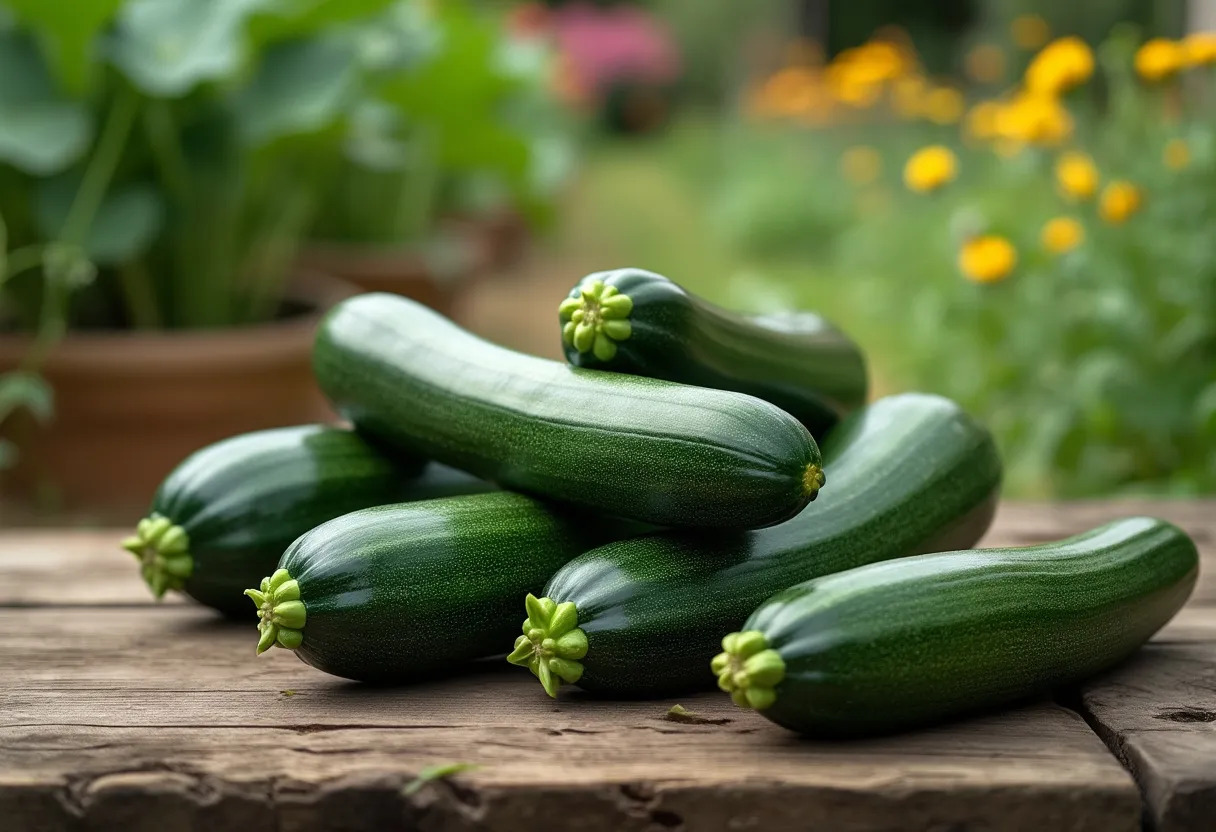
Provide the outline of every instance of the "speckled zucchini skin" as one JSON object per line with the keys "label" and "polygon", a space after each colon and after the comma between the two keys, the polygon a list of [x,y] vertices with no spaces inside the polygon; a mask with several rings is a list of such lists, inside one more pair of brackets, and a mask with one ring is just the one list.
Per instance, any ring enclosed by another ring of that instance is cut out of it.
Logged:
{"label": "speckled zucchini skin", "polygon": [[519,599],[528,587],[541,585],[565,562],[590,547],[639,530],[636,525],[548,504],[514,493],[500,492],[366,509],[330,521],[302,536],[285,552],[279,564],[297,581],[308,614],[298,655],[309,664],[331,674],[361,681],[406,681],[447,672],[467,660],[502,652],[520,626]]}
{"label": "speckled zucchini skin", "polygon": [[1171,618],[1190,595],[1198,574],[1197,549],[1184,532],[1163,521],[1143,517],[1121,520],[1063,541],[1019,549],[976,550],[930,555],[867,566],[793,586],[760,605],[742,629],[760,631],[785,662],[785,679],[775,687],[776,701],[760,713],[791,730],[822,736],[847,736],[891,732],[998,705],[1087,678],[1123,660]]}
{"label": "speckled zucchini skin", "polygon": [[632,309],[627,318],[632,334],[615,343],[615,353],[605,361],[591,349],[579,350],[570,338],[562,337],[566,359],[574,366],[622,372],[744,393],[769,401],[795,416],[819,439],[844,416],[863,405],[867,394],[867,373],[864,358],[857,345],[823,319],[809,312],[772,316],[742,316],[706,302],[661,275],[639,269],[628,268],[590,274],[576,285],[569,296],[577,299],[584,287],[598,280],[632,299]]}
{"label": "speckled zucchini skin", "polygon": [[491,484],[449,467],[387,456],[348,429],[311,425],[257,431],[218,442],[191,455],[166,478],[154,497],[152,509],[186,530],[194,569],[183,590],[191,597],[232,617],[248,617],[249,601],[241,593],[271,572],[288,545],[300,535],[319,524],[350,511],[379,504],[493,490]]}
{"label": "speckled zucchini skin", "polygon": [[354,297],[335,308],[320,327],[313,352],[317,381],[341,412],[363,431],[402,450],[444,462],[513,489],[657,525],[756,528],[788,520],[813,498],[820,482],[808,483],[808,474],[818,474],[819,449],[805,427],[773,405],[750,396],[619,374],[584,370],[507,350],[479,339],[428,308],[395,295],[371,294]]}
{"label": "speckled zucchini skin", "polygon": [[578,557],[558,571],[542,593],[557,603],[573,601],[589,646],[579,687],[618,695],[655,696],[715,685],[709,665],[724,634],[738,628],[757,605],[774,593],[798,581],[881,560],[972,545],[984,534],[993,516],[1001,474],[1000,460],[990,434],[951,401],[936,396],[909,394],[884,398],[853,415],[832,433],[825,444],[826,473],[831,487],[794,519],[768,529],[733,535],[662,533],[612,543]]}

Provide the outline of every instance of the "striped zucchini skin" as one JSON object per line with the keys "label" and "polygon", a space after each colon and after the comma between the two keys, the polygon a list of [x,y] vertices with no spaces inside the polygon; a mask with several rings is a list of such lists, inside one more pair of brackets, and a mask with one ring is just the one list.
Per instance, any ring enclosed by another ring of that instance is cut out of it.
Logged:
{"label": "striped zucchini skin", "polygon": [[297,654],[305,662],[328,673],[359,681],[406,681],[451,671],[462,662],[498,652],[519,626],[518,600],[527,587],[542,584],[565,562],[590,547],[639,530],[635,524],[541,502],[519,494],[500,492],[366,509],[334,519],[303,535],[285,552],[279,564],[297,581],[307,617]]}
{"label": "striped zucchini skin", "polygon": [[1141,517],[1120,520],[1061,542],[1016,549],[975,550],[923,556],[858,568],[793,586],[760,605],[743,628],[760,632],[785,663],[785,678],[775,688],[776,700],[760,713],[788,729],[821,736],[846,736],[891,732],[1015,701],[1087,678],[1121,661],[1171,619],[1189,597],[1198,575],[1198,556],[1193,542],[1181,530],[1161,520]]}
{"label": "striped zucchini skin", "polygon": [[[863,353],[847,336],[811,312],[776,316],[742,316],[704,301],[663,276],[643,270],[629,268],[590,274],[575,286],[561,316],[564,355],[573,366],[622,372],[749,394],[768,401],[793,414],[819,439],[844,416],[866,403],[867,373]],[[601,345],[610,344],[607,349],[597,349],[593,338],[576,344],[571,318],[575,307],[595,302],[594,294],[609,286],[630,299],[630,312],[616,320],[628,323],[628,336],[618,341],[601,332]],[[585,301],[583,294],[590,289],[593,295]]]}
{"label": "striped zucchini skin", "polygon": [[386,456],[349,429],[311,425],[257,431],[218,442],[191,455],[166,478],[153,499],[152,510],[185,530],[194,567],[182,590],[189,596],[228,615],[247,617],[249,603],[241,592],[272,570],[290,542],[316,525],[353,510],[386,503],[492,490],[491,484],[449,467]]}
{"label": "striped zucchini skin", "polygon": [[588,552],[561,568],[545,588],[544,595],[556,602],[573,602],[589,644],[578,685],[585,689],[633,696],[656,696],[714,685],[707,663],[718,651],[721,634],[737,628],[760,602],[791,583],[881,560],[972,545],[984,534],[993,516],[1001,473],[1000,460],[990,434],[952,402],[934,395],[908,394],[884,398],[851,416],[830,435],[825,446],[827,476],[833,487],[791,521],[764,530],[728,535],[661,533],[613,543]]}
{"label": "striped zucchini skin", "polygon": [[657,525],[757,528],[791,518],[814,496],[822,482],[819,450],[809,432],[790,416],[769,403],[745,395],[617,374],[574,369],[564,364],[519,354],[479,339],[428,308],[394,295],[371,294],[355,297],[335,307],[320,328],[314,350],[314,370],[322,388],[341,412],[363,431],[402,450],[444,462],[513,489]]}

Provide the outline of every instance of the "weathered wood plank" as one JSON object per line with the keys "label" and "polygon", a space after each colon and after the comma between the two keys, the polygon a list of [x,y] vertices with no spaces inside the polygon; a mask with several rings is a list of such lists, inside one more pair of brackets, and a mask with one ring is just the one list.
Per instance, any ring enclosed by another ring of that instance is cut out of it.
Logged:
{"label": "weathered wood plank", "polygon": [[1216,607],[1191,607],[1126,665],[1084,686],[1080,698],[1080,709],[1138,780],[1155,832],[1209,832],[1216,829]]}
{"label": "weathered wood plank", "polygon": [[[117,546],[126,529],[70,531],[32,530],[0,531],[0,606],[63,605],[146,605],[154,603],[138,575],[133,559]],[[1151,514],[1176,522],[1197,540],[1206,566],[1195,600],[1216,603],[1216,501],[1123,501],[1054,504],[1034,502],[1004,502],[999,509],[993,528],[982,544],[986,546],[1027,545],[1063,537],[1119,517],[1134,514]],[[180,596],[170,595],[165,602],[181,601]]]}
{"label": "weathered wood plank", "polygon": [[[1088,727],[1071,711],[1048,702],[891,739],[842,744],[804,742],[711,692],[679,699],[710,723],[685,725],[664,718],[672,702],[613,702],[574,694],[551,702],[528,675],[496,662],[472,675],[413,687],[383,689],[345,683],[310,669],[283,650],[254,658],[251,628],[218,624],[199,609],[0,609],[0,817],[18,817],[25,828],[244,829],[260,821],[282,829],[336,826],[349,829],[424,828],[561,829],[574,817],[587,829],[802,829],[815,826],[836,830],[1022,829],[1135,830],[1140,801],[1131,780]],[[426,765],[453,760],[478,763],[481,768],[407,798],[400,787]]]}

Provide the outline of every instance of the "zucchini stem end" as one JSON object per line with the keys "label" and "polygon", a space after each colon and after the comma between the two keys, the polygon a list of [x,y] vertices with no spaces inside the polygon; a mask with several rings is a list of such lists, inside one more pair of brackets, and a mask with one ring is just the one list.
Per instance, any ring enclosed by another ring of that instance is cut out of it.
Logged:
{"label": "zucchini stem end", "polygon": [[529,593],[524,601],[528,615],[523,624],[523,634],[517,638],[513,650],[506,658],[511,664],[527,667],[540,681],[547,694],[554,699],[562,682],[574,684],[582,677],[584,669],[580,661],[587,654],[588,644],[586,634],[577,627],[577,609],[573,602],[557,603],[548,597],[538,598]]}
{"label": "zucchini stem end", "polygon": [[298,582],[292,578],[287,569],[280,568],[270,576],[262,580],[259,589],[247,589],[244,593],[257,605],[259,638],[256,651],[260,655],[274,646],[294,650],[302,644],[304,627],[306,620],[306,606],[302,600]]}
{"label": "zucchini stem end", "polygon": [[633,300],[614,286],[607,285],[599,278],[583,280],[559,306],[559,314],[562,324],[563,342],[583,354],[590,353],[601,362],[610,362],[616,355],[619,342],[626,340],[632,335],[632,326],[629,319],[633,306]]}
{"label": "zucchini stem end", "polygon": [[183,528],[172,523],[169,518],[154,512],[138,523],[135,534],[122,541],[122,547],[138,559],[142,576],[156,598],[161,599],[168,590],[183,590],[186,581],[193,573],[194,563],[189,551],[189,537]]}
{"label": "zucchini stem end", "polygon": [[718,679],[719,688],[730,695],[735,704],[741,707],[762,710],[772,705],[777,700],[775,688],[784,678],[785,664],[779,653],[769,647],[766,637],[761,631],[752,630],[728,634],[722,641],[723,651],[712,660],[711,669]]}

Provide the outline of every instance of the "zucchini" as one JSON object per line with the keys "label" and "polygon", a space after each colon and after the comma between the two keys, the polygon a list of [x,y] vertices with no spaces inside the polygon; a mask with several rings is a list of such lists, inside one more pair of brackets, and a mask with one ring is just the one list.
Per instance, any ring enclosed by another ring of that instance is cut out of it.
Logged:
{"label": "zucchini", "polygon": [[168,590],[178,590],[228,615],[248,614],[241,591],[272,570],[286,548],[295,538],[322,522],[359,508],[388,503],[492,490],[491,484],[439,464],[390,458],[348,429],[311,425],[264,430],[233,437],[197,451],[171,472],[155,494],[150,515],[139,523],[135,534],[121,544],[139,559],[142,576],[158,599]]}
{"label": "zucchini", "polygon": [[822,736],[867,735],[901,730],[1000,705],[1082,680],[1120,662],[1167,622],[1187,600],[1198,575],[1198,554],[1188,535],[1165,521],[1141,517],[1117,521],[1067,540],[1024,548],[952,552],[866,566],[793,586],[764,602],[745,623],[743,632],[728,635],[712,665],[721,686],[739,703],[794,731]]}
{"label": "zucchini", "polygon": [[507,350],[477,338],[426,307],[395,295],[367,294],[340,303],[321,324],[314,349],[314,370],[320,385],[343,415],[365,432],[396,448],[455,466],[509,488],[663,526],[718,526],[754,529],[791,518],[816,495],[823,482],[819,449],[807,429],[772,404],[749,396],[626,375],[585,370]]}
{"label": "zucchini", "polygon": [[[284,553],[277,570],[247,594],[259,608],[259,654],[275,645],[294,650],[303,661],[327,673],[362,681],[401,681],[447,672],[462,662],[498,652],[519,623],[514,609],[521,592],[544,581],[565,562],[591,546],[638,530],[633,524],[543,503],[519,494],[500,492],[364,509],[330,521],[303,535]],[[562,650],[577,652],[577,635],[564,640]]]}
{"label": "zucchini", "polygon": [[[662,695],[713,684],[704,667],[717,651],[721,633],[737,628],[757,605],[777,591],[799,581],[880,560],[973,545],[987,529],[994,511],[1002,467],[990,434],[951,401],[932,395],[906,394],[882,399],[848,418],[827,438],[826,468],[833,487],[792,521],[765,530],[716,536],[666,532],[613,543],[585,553],[560,569],[545,588],[543,605],[568,610],[559,624],[533,615],[536,604],[529,601],[529,616],[509,660],[537,671],[551,656],[545,642],[577,627],[585,633],[589,645],[577,682],[584,689],[629,695]],[[553,696],[559,683],[551,677],[547,690]]]}
{"label": "zucchini", "polygon": [[818,438],[845,416],[866,403],[867,377],[864,358],[856,343],[818,316],[808,313],[751,317],[739,315],[706,302],[659,274],[637,269],[621,269],[591,274],[578,283],[559,307],[564,353],[573,366],[622,372],[696,385],[746,393],[770,401],[796,417]]}

